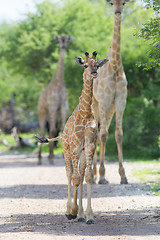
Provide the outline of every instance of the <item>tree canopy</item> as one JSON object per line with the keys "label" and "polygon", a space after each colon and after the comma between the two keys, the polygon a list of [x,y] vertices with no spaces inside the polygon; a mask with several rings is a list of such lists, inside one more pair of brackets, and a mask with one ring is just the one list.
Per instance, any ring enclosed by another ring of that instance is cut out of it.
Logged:
{"label": "tree canopy", "polygon": [[146,67],[145,68],[149,69],[153,67],[160,66],[160,0],[144,0],[145,4],[146,3],[145,7],[148,9],[152,8],[154,12],[154,13],[153,17],[144,23],[140,29],[137,34],[137,36],[142,38],[143,39],[147,42],[148,42],[148,48],[146,52],[148,58],[146,62],[141,64]]}

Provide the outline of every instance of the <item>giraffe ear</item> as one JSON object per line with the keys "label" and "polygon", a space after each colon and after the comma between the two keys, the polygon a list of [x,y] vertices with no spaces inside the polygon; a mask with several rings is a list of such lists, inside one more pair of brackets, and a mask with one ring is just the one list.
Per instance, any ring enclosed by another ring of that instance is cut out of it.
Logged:
{"label": "giraffe ear", "polygon": [[83,58],[82,58],[78,56],[76,57],[75,58],[76,63],[80,66],[83,66],[84,62]]}
{"label": "giraffe ear", "polygon": [[103,66],[108,60],[109,62],[109,59],[105,58],[105,59],[97,61],[98,65],[98,68]]}
{"label": "giraffe ear", "polygon": [[73,39],[73,36],[69,36],[67,39],[67,41],[69,41]]}
{"label": "giraffe ear", "polygon": [[59,42],[59,37],[55,35],[53,37],[55,40]]}

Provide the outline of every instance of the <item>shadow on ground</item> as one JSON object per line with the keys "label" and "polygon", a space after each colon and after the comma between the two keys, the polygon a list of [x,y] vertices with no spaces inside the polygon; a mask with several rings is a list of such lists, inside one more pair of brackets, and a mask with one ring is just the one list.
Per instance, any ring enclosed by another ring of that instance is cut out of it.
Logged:
{"label": "shadow on ground", "polygon": [[130,236],[155,235],[159,235],[160,233],[159,223],[160,219],[160,213],[157,209],[153,208],[152,210],[136,210],[121,211],[109,212],[97,213],[95,216],[95,224],[89,226],[85,223],[80,223],[75,220],[68,221],[64,215],[56,214],[28,214],[12,215],[5,219],[5,223],[0,226],[0,233],[23,232],[33,232],[47,234],[65,235],[69,235],[98,236],[103,236],[126,235]]}
{"label": "shadow on ground", "polygon": [[[13,198],[17,199],[19,198],[40,199],[67,199],[68,189],[67,191],[68,187],[67,184],[62,184],[34,185],[31,184],[27,185],[18,185],[6,187],[0,187],[0,198]],[[123,196],[121,197],[130,196],[135,196],[142,195],[142,194],[141,190],[142,186],[138,184],[131,184],[125,185],[115,184],[101,185],[96,184],[92,185],[92,198],[101,198],[110,197]],[[84,198],[87,198],[87,191],[86,184],[84,184],[84,188],[83,193]],[[138,189],[139,191],[136,190]]]}
{"label": "shadow on ground", "polygon": [[30,153],[31,154],[18,154],[12,153],[14,154],[9,153],[11,154],[0,154],[1,159],[0,164],[0,168],[10,168],[31,167],[55,167],[64,166],[65,162],[63,155],[56,155],[56,156],[54,160],[54,164],[49,164],[49,160],[47,156],[43,156],[42,159],[42,165],[38,165],[38,158],[37,156]]}

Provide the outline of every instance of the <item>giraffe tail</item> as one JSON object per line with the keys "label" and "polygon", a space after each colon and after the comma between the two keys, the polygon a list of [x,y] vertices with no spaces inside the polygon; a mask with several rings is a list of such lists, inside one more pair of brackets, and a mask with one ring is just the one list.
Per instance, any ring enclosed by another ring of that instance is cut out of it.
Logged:
{"label": "giraffe tail", "polygon": [[34,135],[36,136],[34,136],[39,143],[46,143],[51,142],[58,141],[62,140],[62,137],[57,136],[59,137],[48,139],[50,138],[41,137]]}
{"label": "giraffe tail", "polygon": [[48,142],[53,142],[62,140],[62,137],[58,137],[60,136],[54,138],[50,138],[52,139],[47,138]]}

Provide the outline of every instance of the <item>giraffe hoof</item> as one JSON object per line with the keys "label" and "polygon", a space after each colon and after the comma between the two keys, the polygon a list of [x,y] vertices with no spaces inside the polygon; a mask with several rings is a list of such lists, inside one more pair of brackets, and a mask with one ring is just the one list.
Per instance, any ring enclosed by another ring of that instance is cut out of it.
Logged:
{"label": "giraffe hoof", "polygon": [[85,218],[81,217],[82,218],[78,218],[78,222],[85,222]]}
{"label": "giraffe hoof", "polygon": [[96,179],[93,179],[92,182],[92,184],[96,184]]}
{"label": "giraffe hoof", "polygon": [[124,184],[128,184],[128,181],[126,177],[120,180],[122,181],[119,183]]}
{"label": "giraffe hoof", "polygon": [[101,179],[101,181],[100,179],[98,183],[101,184],[108,184],[109,182],[105,179]]}
{"label": "giraffe hoof", "polygon": [[48,157],[49,161],[49,164],[52,165],[54,164],[53,159],[49,158]]}
{"label": "giraffe hoof", "polygon": [[69,220],[76,219],[77,216],[73,216],[72,214],[66,214],[67,219]]}
{"label": "giraffe hoof", "polygon": [[94,224],[94,220],[92,219],[89,220],[85,223],[90,224]]}

